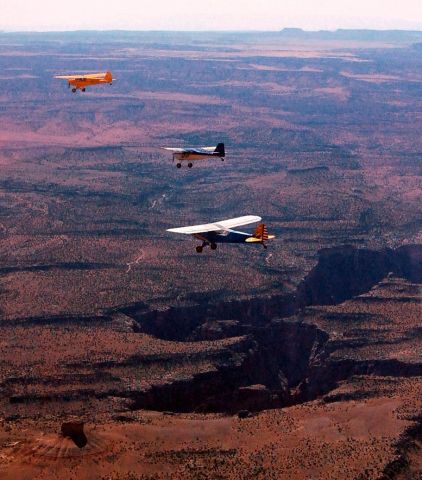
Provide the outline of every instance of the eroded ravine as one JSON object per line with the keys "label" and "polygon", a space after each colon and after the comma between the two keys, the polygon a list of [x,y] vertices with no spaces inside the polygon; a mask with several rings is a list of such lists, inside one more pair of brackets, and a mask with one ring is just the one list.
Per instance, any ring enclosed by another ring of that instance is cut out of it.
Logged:
{"label": "eroded ravine", "polygon": [[[40,353],[36,363],[28,366],[24,360],[11,370],[15,374],[2,379],[0,386],[8,415],[15,415],[19,405],[25,404],[21,411],[28,412],[33,404],[34,415],[53,406],[60,412],[77,413],[81,403],[94,403],[96,411],[117,412],[138,409],[184,412],[217,412],[232,413],[244,409],[255,411],[292,405],[323,397],[330,401],[338,397],[326,396],[342,382],[354,376],[414,377],[422,375],[420,350],[421,246],[409,246],[396,250],[374,251],[347,247],[323,251],[320,260],[294,294],[210,304],[205,300],[198,305],[156,311],[143,304],[128,305],[105,312],[96,319],[62,317],[29,319],[18,324],[3,326],[16,332],[30,327],[34,337],[40,334],[45,342],[46,326],[51,325],[48,335],[51,342],[60,344],[61,351],[46,372],[42,365],[53,360]],[[19,356],[7,360],[19,362]],[[97,346],[95,338],[104,343]],[[409,318],[401,320],[407,311]],[[78,341],[78,350],[72,347]]]}
{"label": "eroded ravine", "polygon": [[[351,349],[366,342],[364,329],[361,338],[332,339],[332,332],[305,321],[301,313],[307,305],[337,304],[370,290],[384,278],[398,276],[414,282],[421,283],[421,246],[409,246],[395,250],[374,251],[347,247],[323,251],[318,264],[303,281],[294,295],[225,303],[206,307],[202,305],[161,311],[146,311],[133,306],[121,310],[134,319],[136,330],[163,339],[181,342],[212,341],[228,337],[245,336],[240,350],[228,360],[217,361],[211,371],[185,379],[154,387],[145,392],[139,392],[134,399],[133,408],[180,411],[217,411],[232,412],[244,408],[255,410],[285,406],[315,399],[326,394],[344,380],[357,375],[405,376],[422,376],[422,362],[410,363],[395,358],[355,359],[330,357],[337,351]],[[348,322],[372,321],[372,317],[348,316]]]}

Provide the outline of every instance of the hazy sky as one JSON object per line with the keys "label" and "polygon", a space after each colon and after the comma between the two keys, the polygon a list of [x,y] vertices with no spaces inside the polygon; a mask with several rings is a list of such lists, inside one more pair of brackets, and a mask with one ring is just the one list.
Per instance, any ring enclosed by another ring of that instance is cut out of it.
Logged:
{"label": "hazy sky", "polygon": [[129,29],[152,30],[276,30],[293,26],[308,29],[363,28],[384,28],[422,29],[422,0],[416,0],[171,0],[0,0],[0,30],[63,30],[86,29]]}

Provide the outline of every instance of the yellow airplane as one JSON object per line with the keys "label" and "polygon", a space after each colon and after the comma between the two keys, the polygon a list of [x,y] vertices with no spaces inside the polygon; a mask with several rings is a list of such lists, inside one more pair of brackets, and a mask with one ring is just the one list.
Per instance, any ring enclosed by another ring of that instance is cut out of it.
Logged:
{"label": "yellow airplane", "polygon": [[100,84],[108,84],[112,85],[112,81],[114,80],[110,71],[106,71],[108,72],[81,75],[55,76],[54,78],[67,80],[69,88],[72,86],[72,92],[75,93],[79,88],[82,92],[86,92],[86,87],[95,85]]}

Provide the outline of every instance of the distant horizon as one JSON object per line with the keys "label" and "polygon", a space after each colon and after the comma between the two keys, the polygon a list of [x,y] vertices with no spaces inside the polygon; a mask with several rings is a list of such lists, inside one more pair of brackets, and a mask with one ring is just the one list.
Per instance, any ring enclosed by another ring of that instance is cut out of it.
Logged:
{"label": "distant horizon", "polygon": [[74,0],[68,6],[54,0],[39,0],[35,3],[24,0],[15,0],[2,6],[0,22],[0,30],[11,32],[44,32],[90,30],[99,31],[121,30],[128,31],[278,31],[291,25],[310,31],[346,29],[395,30],[422,30],[422,11],[419,0],[403,0],[399,3],[395,0],[320,0],[316,6],[314,0],[262,0],[258,2],[254,0],[203,0],[199,2],[195,0],[121,0],[111,3],[100,0]]}
{"label": "distant horizon", "polygon": [[288,31],[294,31],[306,33],[313,33],[326,32],[333,33],[345,31],[380,32],[409,32],[422,33],[422,26],[418,28],[357,28],[349,27],[327,28],[305,28],[292,26],[278,29],[196,29],[147,29],[125,28],[86,28],[64,29],[35,29],[31,30],[23,29],[6,29],[0,28],[0,33],[67,33],[90,32],[99,32],[103,33],[112,32],[125,32],[148,33],[159,33],[163,32],[170,33],[280,33]]}

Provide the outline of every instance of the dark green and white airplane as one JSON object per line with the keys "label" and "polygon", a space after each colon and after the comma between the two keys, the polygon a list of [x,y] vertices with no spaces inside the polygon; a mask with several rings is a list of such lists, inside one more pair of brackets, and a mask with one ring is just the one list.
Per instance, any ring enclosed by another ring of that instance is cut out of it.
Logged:
{"label": "dark green and white airplane", "polygon": [[224,143],[220,143],[215,147],[202,147],[196,148],[190,147],[184,148],[162,147],[164,149],[173,153],[173,161],[177,160],[176,168],[181,168],[182,164],[180,163],[183,161],[188,161],[188,167],[192,169],[193,161],[208,159],[212,157],[220,158],[224,162],[225,154],[225,148]]}

